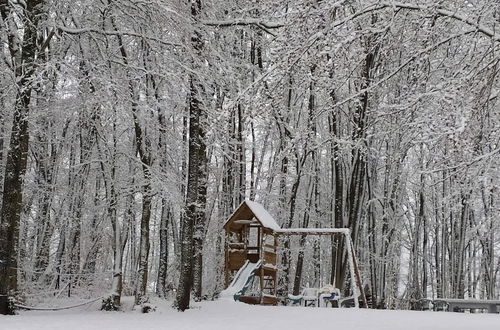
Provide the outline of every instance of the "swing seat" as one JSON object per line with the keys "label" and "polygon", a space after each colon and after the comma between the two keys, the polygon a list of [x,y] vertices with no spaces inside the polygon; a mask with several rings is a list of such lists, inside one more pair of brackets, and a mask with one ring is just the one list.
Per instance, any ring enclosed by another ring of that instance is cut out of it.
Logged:
{"label": "swing seat", "polygon": [[288,294],[288,299],[287,299],[293,306],[298,305],[300,306],[301,305],[303,300],[303,296],[301,295],[296,295]]}

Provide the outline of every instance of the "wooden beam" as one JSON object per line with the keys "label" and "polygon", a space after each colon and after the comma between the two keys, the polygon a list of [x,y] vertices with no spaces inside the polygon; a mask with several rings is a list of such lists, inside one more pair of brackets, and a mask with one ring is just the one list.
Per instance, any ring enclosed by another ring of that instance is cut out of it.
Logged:
{"label": "wooden beam", "polygon": [[305,234],[306,235],[349,235],[351,231],[347,228],[292,228],[288,229],[282,229],[274,232],[278,235],[301,235]]}
{"label": "wooden beam", "polygon": [[368,308],[368,306],[364,289],[361,279],[356,256],[354,252],[354,247],[351,240],[351,245],[350,247],[352,251],[353,262],[354,270],[356,278],[356,281],[358,285],[360,292],[361,299],[365,308]]}

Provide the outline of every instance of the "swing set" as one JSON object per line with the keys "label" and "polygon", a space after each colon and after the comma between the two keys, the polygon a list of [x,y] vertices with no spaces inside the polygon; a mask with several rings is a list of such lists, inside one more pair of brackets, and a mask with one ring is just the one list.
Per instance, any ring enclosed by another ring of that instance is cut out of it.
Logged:
{"label": "swing set", "polygon": [[[298,228],[282,229],[262,205],[253,201],[245,200],[234,212],[225,223],[223,227],[226,233],[224,275],[226,288],[220,295],[234,298],[235,300],[250,304],[273,305],[278,304],[277,287],[277,250],[279,243],[279,237],[298,235],[326,235],[333,236],[340,235],[344,237],[351,284],[353,295],[354,306],[360,308],[359,299],[364,307],[368,306],[363,288],[349,228]],[[258,279],[260,285],[257,293],[247,294],[255,278]]]}

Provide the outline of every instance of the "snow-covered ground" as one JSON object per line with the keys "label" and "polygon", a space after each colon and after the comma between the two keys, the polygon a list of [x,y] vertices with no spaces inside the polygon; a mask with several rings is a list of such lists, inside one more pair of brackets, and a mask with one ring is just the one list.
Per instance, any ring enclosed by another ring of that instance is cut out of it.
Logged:
{"label": "snow-covered ground", "polygon": [[163,330],[167,329],[180,330],[202,329],[207,330],[269,329],[300,330],[332,329],[353,330],[365,329],[374,330],[411,330],[416,329],[437,330],[441,329],[500,330],[500,314],[479,314],[436,312],[366,310],[321,308],[251,306],[226,300],[221,301],[196,303],[191,310],[181,313],[171,308],[170,304],[159,301],[154,301],[158,307],[156,312],[145,314],[136,311],[114,312],[99,312],[99,302],[76,309],[61,311],[37,311],[23,312],[15,316],[0,316],[0,330],[94,330],[98,329],[109,330]]}

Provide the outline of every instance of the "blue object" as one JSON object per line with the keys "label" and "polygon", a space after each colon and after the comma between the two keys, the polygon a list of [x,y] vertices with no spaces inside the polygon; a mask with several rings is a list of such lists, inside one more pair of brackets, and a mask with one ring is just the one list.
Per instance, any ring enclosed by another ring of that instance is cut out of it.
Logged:
{"label": "blue object", "polygon": [[335,292],[331,292],[330,295],[331,296],[324,296],[323,299],[326,300],[330,300],[335,298],[336,297],[336,293]]}

